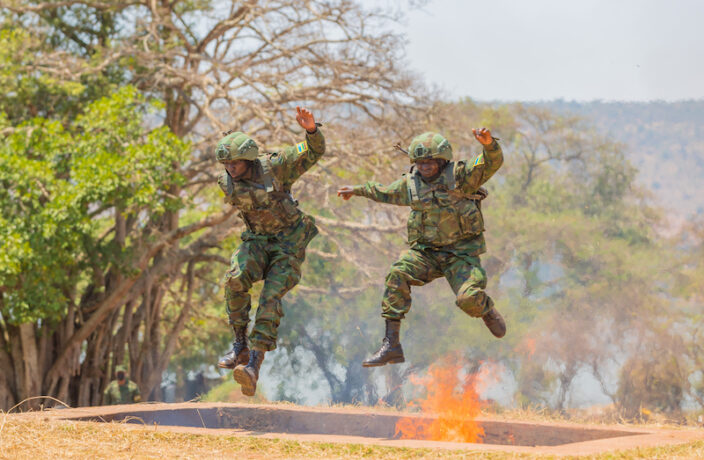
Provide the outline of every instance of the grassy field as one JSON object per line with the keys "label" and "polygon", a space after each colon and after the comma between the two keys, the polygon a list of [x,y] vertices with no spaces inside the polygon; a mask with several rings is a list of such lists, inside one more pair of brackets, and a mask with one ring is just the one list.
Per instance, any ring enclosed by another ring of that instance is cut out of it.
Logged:
{"label": "grassy field", "polygon": [[[359,458],[382,459],[512,459],[537,458],[546,459],[555,457],[501,453],[478,453],[428,449],[396,448],[355,444],[344,444],[267,439],[221,435],[198,435],[160,431],[149,428],[139,429],[126,429],[118,424],[104,424],[50,420],[46,418],[20,419],[0,416],[0,459],[80,458],[100,459],[145,458],[185,458],[294,459],[354,459]],[[704,458],[704,440],[679,446],[636,449],[601,455],[574,458],[613,459],[683,459]]]}

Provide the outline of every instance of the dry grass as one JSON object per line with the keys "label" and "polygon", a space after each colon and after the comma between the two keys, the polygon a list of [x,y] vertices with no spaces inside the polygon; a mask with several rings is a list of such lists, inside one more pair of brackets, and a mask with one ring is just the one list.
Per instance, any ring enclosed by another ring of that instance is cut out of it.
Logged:
{"label": "dry grass", "polygon": [[[379,459],[468,458],[466,453],[425,449],[394,448],[362,445],[295,441],[219,435],[196,435],[155,430],[151,428],[129,429],[117,423],[97,423],[49,420],[45,418],[20,419],[9,417],[0,436],[0,458],[24,459],[59,458],[119,459],[124,458],[217,458],[276,459],[370,458]],[[506,458],[499,455],[476,455],[471,458]]]}
{"label": "dry grass", "polygon": [[[519,454],[471,452],[428,449],[396,448],[355,444],[345,444],[268,439],[222,435],[199,435],[163,431],[148,427],[140,428],[128,427],[115,423],[97,423],[54,420],[41,416],[28,418],[7,417],[0,433],[0,458],[15,459],[64,458],[116,459],[129,458],[184,458],[301,459],[351,459],[362,458],[385,459],[459,459],[463,458],[482,459],[494,459],[555,458],[550,456],[539,456]],[[639,449],[582,458],[601,459],[704,458],[704,440],[679,446]]]}
{"label": "dry grass", "polygon": [[701,426],[694,416],[676,418],[661,414],[651,414],[638,420],[626,420],[620,417],[617,411],[607,408],[603,410],[587,409],[576,409],[560,412],[545,409],[533,408],[516,408],[512,409],[503,409],[496,411],[482,411],[482,416],[497,420],[519,420],[529,422],[552,423],[556,422],[563,423],[574,423],[582,425],[624,425],[634,427],[655,427],[673,429],[695,426]]}

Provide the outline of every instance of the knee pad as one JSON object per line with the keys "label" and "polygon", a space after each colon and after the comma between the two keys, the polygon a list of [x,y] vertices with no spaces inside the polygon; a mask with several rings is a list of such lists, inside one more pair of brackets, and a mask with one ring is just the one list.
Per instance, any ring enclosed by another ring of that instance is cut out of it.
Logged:
{"label": "knee pad", "polygon": [[484,291],[474,291],[474,292],[462,293],[457,296],[456,302],[457,306],[463,310],[464,312],[473,317],[481,317],[488,297]]}

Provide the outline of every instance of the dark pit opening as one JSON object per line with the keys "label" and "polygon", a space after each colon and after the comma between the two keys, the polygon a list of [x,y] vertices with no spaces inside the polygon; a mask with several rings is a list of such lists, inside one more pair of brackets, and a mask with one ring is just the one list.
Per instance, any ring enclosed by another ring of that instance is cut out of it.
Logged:
{"label": "dark pit opening", "polygon": [[[317,434],[322,435],[356,436],[380,439],[395,439],[395,425],[401,416],[390,414],[374,414],[322,412],[276,408],[252,407],[205,407],[203,408],[179,408],[171,410],[140,410],[87,417],[71,418],[75,420],[102,422],[123,422],[140,424],[225,429],[237,429],[260,433]],[[600,439],[645,434],[636,432],[607,429],[597,429],[543,425],[521,422],[480,421],[485,433],[482,443],[486,444],[528,446],[554,446]]]}

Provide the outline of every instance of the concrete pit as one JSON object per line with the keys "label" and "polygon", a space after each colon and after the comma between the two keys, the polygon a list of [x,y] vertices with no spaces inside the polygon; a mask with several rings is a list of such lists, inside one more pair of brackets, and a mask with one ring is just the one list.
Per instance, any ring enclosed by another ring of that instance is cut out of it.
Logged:
{"label": "concrete pit", "polygon": [[544,423],[481,418],[476,420],[486,432],[481,443],[467,443],[398,439],[395,432],[396,422],[403,417],[419,417],[423,416],[360,407],[330,408],[313,408],[284,404],[261,405],[247,404],[208,403],[144,404],[53,410],[43,413],[50,418],[91,422],[111,422],[124,424],[126,429],[142,429],[145,425],[149,429],[200,434],[245,436],[309,441],[382,445],[396,447],[414,447],[563,455],[587,455],[610,451],[681,443],[704,439],[704,430],[676,427],[579,425],[568,423]]}
{"label": "concrete pit", "polygon": [[[149,425],[174,426],[213,429],[234,429],[257,433],[275,433],[350,436],[391,440],[398,439],[395,432],[396,423],[400,418],[410,416],[405,414],[326,412],[301,409],[288,409],[280,407],[252,406],[228,407],[179,408],[158,410],[130,410],[96,416],[79,417],[75,420],[102,422],[123,422]],[[639,435],[643,433],[611,429],[592,429],[513,422],[483,420],[478,422],[485,434],[482,440],[483,444],[526,446],[553,446],[609,438]]]}

